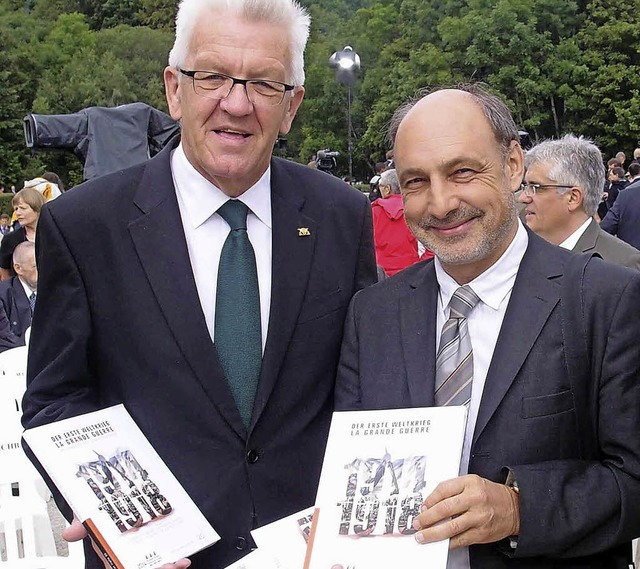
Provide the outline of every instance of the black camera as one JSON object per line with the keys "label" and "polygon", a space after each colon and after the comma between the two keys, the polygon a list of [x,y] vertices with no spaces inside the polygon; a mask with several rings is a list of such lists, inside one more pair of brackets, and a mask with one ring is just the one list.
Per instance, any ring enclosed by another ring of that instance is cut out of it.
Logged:
{"label": "black camera", "polygon": [[336,158],[340,156],[340,153],[337,151],[332,151],[329,149],[324,149],[318,151],[316,155],[316,167],[320,170],[329,173],[333,173],[337,166]]}

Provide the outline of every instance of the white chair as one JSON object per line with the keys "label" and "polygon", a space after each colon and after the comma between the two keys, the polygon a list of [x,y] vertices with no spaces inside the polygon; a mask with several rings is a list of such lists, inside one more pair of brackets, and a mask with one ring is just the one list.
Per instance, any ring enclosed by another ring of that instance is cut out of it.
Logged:
{"label": "white chair", "polygon": [[0,558],[0,566],[8,569],[37,568],[31,563],[36,563],[38,557],[56,555],[56,549],[46,504],[50,494],[38,472],[28,460],[21,446],[21,434],[20,415],[14,398],[0,394],[0,546],[2,550]]}
{"label": "white chair", "polygon": [[51,494],[39,473],[26,456],[22,448],[21,403],[26,387],[26,370],[28,347],[16,348],[0,353],[0,569],[84,569],[84,555],[82,542],[68,544],[68,555],[58,557],[47,503],[51,498]]}
{"label": "white chair", "polygon": [[0,353],[0,375],[2,375],[0,390],[0,394],[7,390],[11,390],[12,394],[21,400],[23,394],[26,389],[26,373],[28,353],[28,346],[20,346]]}

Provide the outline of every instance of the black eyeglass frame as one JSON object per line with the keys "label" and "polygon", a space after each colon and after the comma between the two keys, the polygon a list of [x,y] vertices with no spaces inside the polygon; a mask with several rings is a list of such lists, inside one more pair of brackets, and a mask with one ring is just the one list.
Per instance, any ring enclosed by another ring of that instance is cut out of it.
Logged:
{"label": "black eyeglass frame", "polygon": [[287,84],[283,82],[269,79],[244,79],[236,78],[220,72],[215,71],[195,70],[186,70],[179,67],[176,69],[182,74],[192,79],[192,83],[195,91],[196,83],[197,80],[195,76],[198,73],[205,73],[231,79],[232,83],[227,94],[223,97],[206,97],[218,100],[222,100],[228,97],[236,84],[241,84],[244,88],[248,98],[254,105],[255,103],[249,97],[249,92],[246,86],[251,83],[258,83],[263,82],[269,84],[276,84],[283,87],[282,97],[279,102],[267,106],[276,106],[282,103],[283,100],[286,93],[295,89],[295,85]]}
{"label": "black eyeglass frame", "polygon": [[[559,188],[569,189],[578,186],[576,185],[571,185],[549,184],[529,184],[524,182],[520,184],[520,189],[524,194],[529,196],[533,196],[537,194],[539,190],[544,189],[552,188],[561,189]],[[532,187],[532,191],[528,190]]]}

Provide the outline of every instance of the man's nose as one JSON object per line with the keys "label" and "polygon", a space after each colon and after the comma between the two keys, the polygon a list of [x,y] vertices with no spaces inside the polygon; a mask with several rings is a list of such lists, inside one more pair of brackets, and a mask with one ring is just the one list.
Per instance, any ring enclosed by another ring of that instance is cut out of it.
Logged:
{"label": "man's nose", "polygon": [[438,218],[442,219],[460,206],[460,200],[455,189],[450,183],[445,180],[432,179],[430,187],[428,191],[429,209],[430,214]]}
{"label": "man's nose", "polygon": [[232,87],[228,95],[219,102],[222,109],[231,114],[239,116],[250,114],[253,110],[253,105],[249,99],[246,86],[236,82]]}

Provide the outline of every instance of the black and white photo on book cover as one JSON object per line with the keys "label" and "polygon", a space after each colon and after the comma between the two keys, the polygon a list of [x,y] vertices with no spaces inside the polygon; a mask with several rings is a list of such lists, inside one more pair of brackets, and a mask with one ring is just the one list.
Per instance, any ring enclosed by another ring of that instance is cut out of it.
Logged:
{"label": "black and white photo on book cover", "polygon": [[110,408],[28,430],[24,434],[24,438],[80,521],[105,553],[114,569],[150,569],[192,554],[214,543],[219,537],[153,448],[122,405]]}
{"label": "black and white photo on book cover", "polygon": [[440,482],[458,476],[466,419],[466,410],[463,406],[375,411],[335,412],[333,417],[317,495],[313,537],[307,560],[309,569],[329,569],[336,567],[355,569],[388,569],[402,560],[402,566],[427,566],[431,569],[446,568],[448,541],[422,545],[415,542],[413,522],[426,498]]}

